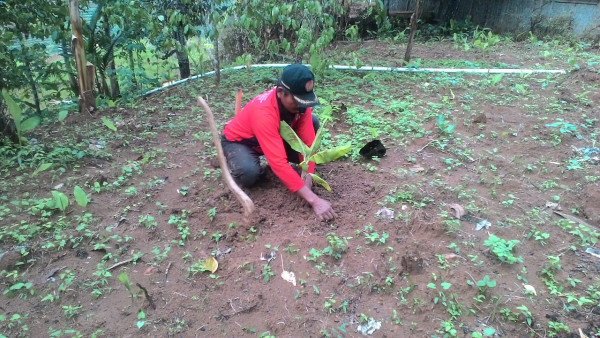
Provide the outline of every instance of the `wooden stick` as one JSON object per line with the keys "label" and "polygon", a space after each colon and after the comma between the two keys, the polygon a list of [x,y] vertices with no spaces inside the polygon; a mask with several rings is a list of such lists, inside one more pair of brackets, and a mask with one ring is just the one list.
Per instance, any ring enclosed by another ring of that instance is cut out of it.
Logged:
{"label": "wooden stick", "polygon": [[140,283],[136,283],[136,284],[143,292],[151,307],[155,310],[156,308],[156,306],[148,292]]}
{"label": "wooden stick", "polygon": [[411,16],[410,23],[410,27],[409,40],[407,46],[407,47],[404,58],[405,66],[406,64],[407,66],[410,61],[413,43],[414,37],[417,27],[417,23],[420,13],[420,8],[422,0],[417,0],[416,2],[415,9],[412,15]]}
{"label": "wooden stick", "polygon": [[244,208],[244,215],[246,218],[250,216],[254,209],[254,204],[248,196],[237,184],[231,175],[229,171],[226,159],[222,147],[212,112],[203,98],[199,96],[198,101],[199,105],[205,110],[213,138],[214,143],[217,151],[217,155],[222,172],[223,178],[225,182]]}
{"label": "wooden stick", "polygon": [[108,268],[107,270],[111,270],[119,266],[129,263],[133,261],[133,258],[132,258],[125,260],[117,263]]}
{"label": "wooden stick", "polygon": [[242,91],[240,88],[237,93],[236,98],[235,115],[238,116],[236,115],[240,112],[241,108]]}
{"label": "wooden stick", "polygon": [[173,261],[169,262],[165,272],[163,282],[163,286],[165,286],[167,281],[169,270],[173,262],[171,262]]}

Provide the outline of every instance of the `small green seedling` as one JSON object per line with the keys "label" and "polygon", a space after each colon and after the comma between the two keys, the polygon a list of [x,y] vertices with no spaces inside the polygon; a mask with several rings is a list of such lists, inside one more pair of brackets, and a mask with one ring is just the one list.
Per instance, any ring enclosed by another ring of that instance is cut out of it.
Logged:
{"label": "small green seedling", "polygon": [[130,280],[126,272],[124,272],[119,275],[118,274],[118,279],[125,287],[130,294],[130,296],[133,304],[134,293],[133,295],[131,280],[130,282]]}
{"label": "small green seedling", "polygon": [[487,289],[488,288],[492,288],[496,286],[496,282],[495,280],[491,280],[489,276],[487,275],[485,275],[481,281],[480,279],[477,283],[477,287],[479,288],[480,292],[484,293]]}
{"label": "small green seedling", "polygon": [[455,124],[451,124],[445,120],[445,118],[443,114],[438,114],[437,119],[437,124],[439,131],[443,134],[449,135],[452,134],[456,126]]}
{"label": "small green seedling", "polygon": [[490,234],[488,239],[484,243],[484,245],[490,248],[490,249],[496,256],[500,261],[512,264],[519,262],[523,262],[521,257],[515,257],[512,252],[512,249],[521,241],[517,240],[513,240],[507,241],[492,234]]}
{"label": "small green seedling", "polygon": [[303,161],[299,164],[303,171],[302,175],[303,179],[309,173],[314,181],[329,191],[331,191],[329,184],[319,176],[307,172],[309,162],[314,162],[315,164],[319,164],[331,162],[339,158],[348,153],[351,149],[351,145],[348,144],[330,149],[319,151],[322,139],[324,129],[322,125],[318,130],[312,145],[309,147],[301,140],[295,132],[285,121],[281,121],[280,126],[280,133],[283,139],[290,145],[292,149],[298,152],[302,155]]}

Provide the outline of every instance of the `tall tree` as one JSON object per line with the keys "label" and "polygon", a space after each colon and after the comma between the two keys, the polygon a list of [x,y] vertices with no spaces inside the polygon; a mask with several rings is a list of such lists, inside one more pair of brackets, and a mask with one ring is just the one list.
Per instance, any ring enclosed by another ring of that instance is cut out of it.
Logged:
{"label": "tall tree", "polygon": [[79,104],[80,112],[85,112],[92,113],[95,109],[95,102],[93,92],[93,67],[88,67],[84,45],[82,21],[80,14],[78,0],[68,0],[72,28],[73,32],[72,43],[72,50],[75,57],[78,78],[79,94]]}
{"label": "tall tree", "polygon": [[27,2],[18,0],[0,1],[0,70],[0,89],[5,88],[9,90],[20,89],[26,89],[27,94],[22,102],[34,108],[37,113],[41,113],[40,85],[45,85],[49,76],[57,73],[59,69],[54,65],[46,63],[47,55],[46,46],[41,40],[50,36],[52,31],[65,21],[66,15],[66,6],[58,6],[53,2],[45,0],[32,0]]}
{"label": "tall tree", "polygon": [[174,54],[177,58],[180,75],[181,79],[190,77],[190,63],[186,46],[189,38],[197,35],[197,28],[205,25],[206,15],[211,7],[211,1],[205,0],[198,1],[188,0],[171,0],[167,1],[159,0],[151,0],[153,7],[153,15],[156,19],[154,28],[151,32],[151,42],[164,52],[164,60]]}

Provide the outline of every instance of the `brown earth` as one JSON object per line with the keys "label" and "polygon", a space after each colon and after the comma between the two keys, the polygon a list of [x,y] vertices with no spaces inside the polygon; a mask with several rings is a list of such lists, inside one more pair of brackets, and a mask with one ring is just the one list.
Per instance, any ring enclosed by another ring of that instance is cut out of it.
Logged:
{"label": "brown earth", "polygon": [[[493,327],[497,337],[550,336],[549,321],[565,323],[574,337],[579,337],[578,329],[589,337],[596,335],[600,326],[598,306],[600,259],[583,251],[596,245],[600,223],[598,184],[585,179],[599,175],[597,162],[587,161],[580,170],[566,170],[567,161],[576,157],[575,149],[598,143],[598,68],[584,68],[564,75],[504,76],[505,86],[483,86],[484,76],[474,75],[430,75],[355,73],[357,95],[347,89],[349,77],[325,76],[315,89],[334,106],[334,120],[327,126],[331,138],[356,133],[356,123],[350,121],[349,108],[377,109],[377,99],[402,100],[410,98],[420,126],[397,137],[382,131],[379,136],[387,147],[387,155],[376,161],[354,157],[318,166],[318,173],[327,180],[334,191],[314,190],[332,203],[339,217],[330,223],[318,222],[310,209],[294,198],[270,171],[257,186],[246,190],[258,208],[249,221],[243,220],[241,207],[221,181],[207,124],[195,101],[197,94],[206,97],[222,126],[232,115],[234,92],[243,83],[246,100],[270,86],[261,80],[266,73],[229,73],[219,89],[210,78],[169,89],[138,102],[135,107],[103,110],[95,117],[73,114],[61,125],[48,126],[35,131],[37,138],[47,143],[100,145],[99,156],[88,156],[59,170],[43,172],[30,181],[30,170],[2,169],[2,180],[19,179],[26,183],[1,192],[5,204],[20,215],[1,214],[6,228],[20,222],[49,228],[34,240],[22,244],[4,234],[0,244],[5,253],[0,259],[4,290],[19,281],[32,283],[33,294],[19,291],[1,296],[0,309],[7,319],[0,323],[0,333],[9,336],[132,336],[227,337],[270,335],[284,337],[361,336],[356,327],[370,318],[382,324],[373,337],[471,336]],[[542,58],[540,47],[514,43],[488,52],[455,50],[448,42],[415,45],[412,58],[448,67],[463,60],[494,65],[559,68],[569,66],[560,58]],[[331,55],[358,53],[365,64],[401,65],[403,45],[370,41],[357,44],[339,43]],[[44,221],[28,212],[29,207],[14,208],[8,201],[49,196],[60,182],[72,203],[66,214],[56,213]],[[523,263],[502,263],[484,243],[491,235],[520,241],[513,252]],[[588,223],[591,233],[571,234],[559,225],[562,218],[545,205],[557,195],[561,211]],[[593,119],[591,126],[579,129],[584,138],[554,133],[547,125],[558,118],[580,126]],[[431,108],[428,103],[447,104],[455,131],[449,136],[440,134],[434,117],[445,108]],[[328,247],[330,232],[348,246],[338,259],[326,254],[311,262],[312,252]],[[75,220],[85,212],[74,203],[73,187],[80,184],[92,197],[86,211],[94,217],[90,221]],[[219,263],[217,272],[190,274],[190,266],[213,255]],[[169,220],[174,216],[186,219],[190,235],[180,244],[181,234]],[[99,118],[104,115],[115,121],[120,132],[108,135]],[[392,124],[403,120],[402,112],[388,111],[379,116]],[[549,271],[563,290],[556,296],[547,285]],[[43,247],[48,243],[60,243],[56,229],[64,228],[65,248]],[[132,283],[133,299],[117,277],[125,272]],[[487,276],[497,284],[482,291],[473,285]],[[593,300],[581,307],[568,299],[567,293]],[[528,95],[515,96],[514,83],[526,82]],[[297,286],[280,278],[283,271],[295,272]],[[461,205],[467,213],[456,221],[451,203]],[[152,214],[158,226],[145,227],[140,218]],[[543,243],[532,236],[534,229],[550,235]],[[559,257],[561,268],[552,267],[547,256]],[[489,219],[490,227],[476,232],[475,225]],[[374,233],[389,238],[372,242],[365,236]],[[93,192],[94,182],[107,183],[100,193]],[[138,312],[145,312],[144,326],[137,328]],[[373,76],[387,87],[372,88]],[[384,207],[394,211],[394,218],[386,220]],[[85,223],[91,234],[75,229]],[[144,255],[134,263],[126,261],[140,253]],[[536,296],[526,292],[526,286],[536,289]],[[368,93],[370,99],[364,101],[358,92]],[[446,290],[441,288],[444,281],[453,284]],[[81,306],[72,317],[68,309]],[[532,313],[529,322],[522,305]],[[10,322],[16,312],[23,318]],[[7,274],[15,268],[19,277]],[[54,301],[41,300],[51,294]],[[265,75],[275,78],[276,70]]]}

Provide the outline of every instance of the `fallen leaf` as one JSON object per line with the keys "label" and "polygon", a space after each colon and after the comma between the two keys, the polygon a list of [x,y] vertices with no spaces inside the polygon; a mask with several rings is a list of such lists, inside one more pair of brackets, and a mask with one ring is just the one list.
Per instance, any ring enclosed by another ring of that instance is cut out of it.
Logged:
{"label": "fallen leaf", "polygon": [[459,258],[466,260],[465,258],[459,255],[452,253],[447,253],[449,254],[445,254],[444,257],[449,260]]}
{"label": "fallen leaf", "polygon": [[408,169],[412,172],[416,172],[415,173],[426,171],[424,170],[426,169],[420,166],[415,166]]}
{"label": "fallen leaf", "polygon": [[527,291],[532,293],[537,296],[537,294],[535,288],[532,286],[527,284],[523,284],[523,286]]}
{"label": "fallen leaf", "polygon": [[466,214],[463,207],[458,204],[454,204],[456,203],[452,204],[449,204],[449,208],[453,210],[454,210],[456,219],[459,219]]}
{"label": "fallen leaf", "polygon": [[203,267],[206,271],[210,271],[212,273],[216,272],[218,268],[218,264],[217,260],[213,257],[211,256],[203,261]]}
{"label": "fallen leaf", "polygon": [[292,283],[295,287],[296,285],[296,280],[295,275],[293,272],[287,271],[284,270],[281,274],[281,277],[286,281]]}
{"label": "fallen leaf", "polygon": [[143,275],[148,276],[149,276],[154,273],[158,273],[159,271],[160,270],[156,267],[152,266],[149,267],[144,270]]}

